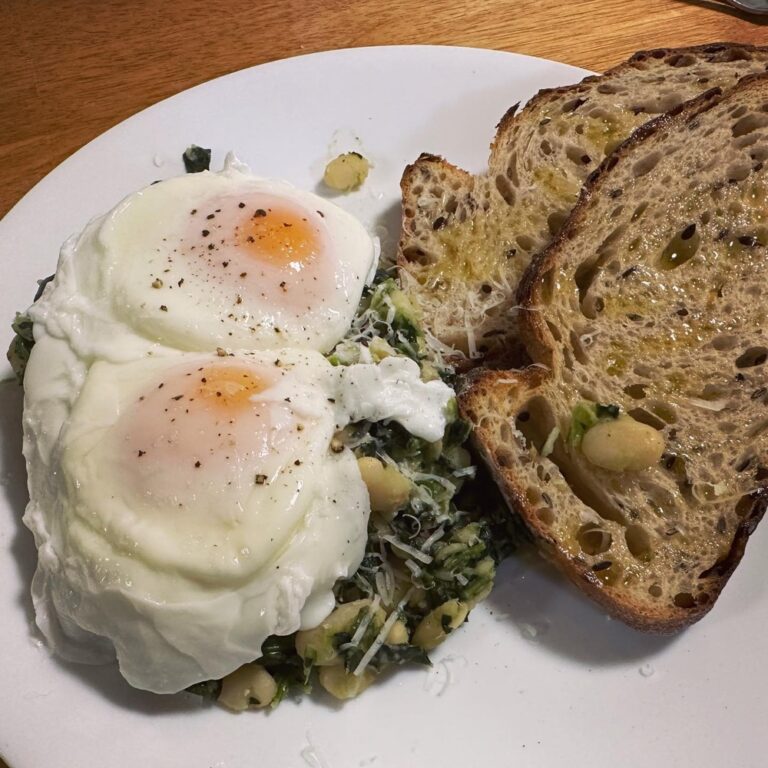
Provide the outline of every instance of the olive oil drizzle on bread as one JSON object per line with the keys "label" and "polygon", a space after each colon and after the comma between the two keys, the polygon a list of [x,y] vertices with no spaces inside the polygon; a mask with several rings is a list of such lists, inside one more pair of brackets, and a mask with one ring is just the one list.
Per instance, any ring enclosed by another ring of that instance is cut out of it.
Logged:
{"label": "olive oil drizzle on bread", "polygon": [[403,285],[421,309],[429,332],[456,350],[456,360],[465,370],[479,364],[501,367],[520,364],[527,358],[518,337],[518,314],[515,295],[519,281],[534,254],[541,250],[558,232],[578,198],[582,184],[603,159],[640,125],[713,87],[731,87],[741,76],[767,70],[768,49],[736,44],[721,43],[693,48],[642,52],[602,76],[589,77],[577,85],[539,92],[520,112],[513,106],[499,123],[486,173],[474,176],[433,155],[423,155],[405,171],[402,181],[403,219],[398,261]]}
{"label": "olive oil drizzle on bread", "polygon": [[[747,540],[768,505],[768,342],[762,294],[768,256],[768,75],[746,77],[727,92],[711,91],[642,127],[587,180],[578,205],[553,243],[532,261],[515,300],[520,306],[520,332],[535,365],[523,371],[474,371],[466,380],[460,407],[475,426],[475,440],[511,506],[519,512],[539,545],[577,585],[628,624],[651,631],[676,631],[706,614],[742,557]],[[613,404],[638,422],[655,428],[665,441],[661,461],[647,468],[613,472],[590,462],[581,447],[568,439],[575,409],[584,402]]]}

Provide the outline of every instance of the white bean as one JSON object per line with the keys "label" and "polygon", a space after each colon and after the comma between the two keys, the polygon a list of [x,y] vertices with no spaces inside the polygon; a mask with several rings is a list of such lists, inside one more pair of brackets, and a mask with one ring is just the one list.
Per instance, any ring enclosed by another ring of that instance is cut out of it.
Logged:
{"label": "white bean", "polygon": [[250,663],[242,666],[222,679],[222,688],[218,698],[219,703],[234,711],[243,711],[253,706],[261,708],[268,706],[272,701],[277,691],[277,684],[271,674],[260,665],[254,663]]}
{"label": "white bean", "polygon": [[372,684],[376,678],[376,674],[368,669],[364,670],[359,677],[347,672],[342,665],[322,667],[319,672],[319,681],[322,687],[337,699],[345,700],[356,697]]}
{"label": "white bean", "polygon": [[403,645],[408,643],[408,631],[406,626],[402,621],[398,620],[392,626],[386,638],[386,644],[391,645]]}
{"label": "white bean", "polygon": [[442,604],[425,616],[415,630],[413,637],[413,643],[425,650],[432,650],[445,640],[449,633],[459,627],[465,620],[469,611],[468,606],[455,599]]}
{"label": "white bean", "polygon": [[639,422],[627,415],[622,415],[615,419],[599,422],[587,431],[582,438],[581,447],[583,454],[592,464],[611,471],[619,472],[646,469],[658,463],[664,451],[665,445],[663,435],[651,426]]}
{"label": "white bean", "polygon": [[326,185],[332,189],[342,191],[349,191],[358,187],[365,181],[369,170],[369,163],[367,159],[357,152],[350,152],[340,155],[329,162],[326,166],[323,179]]}
{"label": "white bean", "polygon": [[372,457],[363,457],[358,460],[358,465],[363,480],[367,486],[372,511],[381,515],[386,519],[391,519],[398,510],[405,506],[410,496],[411,488],[411,482],[398,469],[392,466],[383,464],[379,459]]}
{"label": "white bean", "polygon": [[[333,644],[333,637],[342,632],[350,630],[360,611],[370,607],[371,599],[362,599],[338,606],[318,627],[308,630],[303,630],[297,633],[295,645],[298,653],[305,660],[310,655],[314,664],[320,666],[333,663],[337,656],[337,652]],[[384,620],[384,611],[379,608],[373,618],[381,624]]]}

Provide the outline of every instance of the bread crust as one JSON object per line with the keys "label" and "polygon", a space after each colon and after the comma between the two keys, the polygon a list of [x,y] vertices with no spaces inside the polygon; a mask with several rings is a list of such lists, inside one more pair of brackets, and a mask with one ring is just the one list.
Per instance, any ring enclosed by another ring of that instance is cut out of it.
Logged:
{"label": "bread crust", "polygon": [[[753,506],[738,527],[727,555],[708,578],[708,590],[714,598],[705,605],[698,604],[688,609],[650,611],[647,606],[632,600],[629,593],[622,602],[606,591],[601,581],[585,563],[573,557],[537,518],[534,506],[528,501],[523,484],[513,473],[501,467],[492,448],[493,438],[480,426],[475,428],[473,445],[487,465],[507,504],[520,515],[535,545],[544,557],[558,567],[574,586],[597,603],[613,617],[638,630],[660,634],[672,634],[678,632],[702,618],[712,607],[744,555],[747,542],[768,509],[768,488],[762,488],[756,493]],[[459,396],[460,410],[464,418],[475,422],[487,395],[483,390],[499,380],[514,376],[520,383],[519,401],[523,402],[535,393],[545,377],[530,368],[519,372],[478,370],[474,372],[468,385]]]}
{"label": "bread crust", "polygon": [[[437,156],[426,153],[406,168],[401,181],[403,216],[397,263],[403,279],[418,282],[424,263],[433,263],[430,242],[436,239],[430,231],[436,222],[453,221],[450,210],[441,208],[443,201],[414,193],[421,180],[443,176],[460,188],[459,211],[471,217],[488,206],[488,195],[499,196],[493,188],[493,175],[502,175],[508,158],[514,164],[519,150],[518,136],[526,141],[533,136],[532,126],[537,124],[549,106],[556,107],[556,101],[568,98],[577,100],[581,94],[600,94],[600,86],[660,65],[675,73],[690,65],[690,72],[697,68],[690,62],[703,65],[754,60],[752,67],[768,64],[768,47],[728,42],[716,43],[677,49],[664,48],[639,52],[602,75],[589,76],[577,84],[539,91],[521,111],[516,103],[502,116],[490,147],[488,173],[474,176]],[[520,366],[526,363],[523,347],[519,344],[516,320],[508,315],[506,308],[512,305],[521,271],[516,266],[508,275],[510,287],[508,301],[492,304],[502,310],[489,319],[487,314],[482,322],[470,312],[475,321],[469,324],[481,331],[482,338],[488,342],[473,356],[469,356],[466,349],[458,351],[451,361],[464,371],[481,365],[488,367]],[[420,285],[411,283],[416,302],[424,301],[427,312],[426,326],[444,343],[454,347],[463,345],[463,323],[454,321],[467,311],[464,297],[440,294],[429,285]],[[417,208],[424,215],[417,222],[412,215]],[[479,283],[469,289],[474,295],[483,287]],[[522,265],[531,257],[523,253]],[[525,150],[523,162],[530,160]],[[700,87],[707,87],[703,77]]]}
{"label": "bread crust", "polygon": [[[674,119],[689,120],[712,109],[723,97],[722,89],[711,89],[685,104],[642,125],[610,155],[600,165],[588,178],[581,190],[579,199],[562,229],[547,247],[536,255],[522,277],[517,292],[517,302],[524,308],[536,307],[541,300],[546,274],[557,266],[559,250],[565,242],[573,237],[584,224],[584,218],[591,201],[603,186],[611,171],[620,164],[633,149],[671,124]],[[537,312],[524,312],[519,327],[523,341],[533,360],[543,362],[540,358],[547,356],[555,341]],[[761,75],[758,79],[768,81],[768,75]]]}
{"label": "bread crust", "polygon": [[[483,413],[490,403],[507,400],[512,414],[558,373],[551,370],[556,364],[554,351],[558,344],[541,312],[533,311],[545,302],[547,277],[559,268],[563,247],[583,229],[592,202],[621,166],[646,142],[667,130],[680,129],[703,117],[730,94],[713,89],[640,127],[590,175],[566,224],[551,244],[535,257],[521,280],[517,295],[520,312],[519,329],[531,358],[541,367],[522,371],[491,371],[480,369],[470,375],[459,395],[460,412],[475,426],[474,442],[511,508],[519,513],[542,553],[557,564],[573,583],[617,618],[638,629],[661,633],[676,632],[699,619],[709,611],[743,556],[747,541],[768,508],[768,485],[764,482],[748,496],[753,501],[735,529],[727,553],[700,577],[710,598],[707,602],[684,606],[659,606],[659,610],[636,601],[630,591],[619,595],[613,590],[609,591],[588,565],[558,540],[538,518],[536,507],[527,497],[523,481],[513,468],[505,467],[499,456],[498,438],[485,427]],[[744,77],[737,88],[746,97],[752,88],[767,92],[768,73]],[[715,53],[730,50],[722,46],[700,47]],[[641,61],[655,52],[636,54],[633,60]]]}
{"label": "bread crust", "polygon": [[642,67],[643,63],[651,59],[662,59],[689,56],[701,57],[709,62],[722,61],[732,61],[768,51],[768,46],[758,46],[727,41],[722,41],[709,44],[678,48],[661,48],[638,51],[626,60],[600,74],[587,76],[575,84],[553,88],[541,89],[527,102],[523,111],[518,111],[519,104],[515,105],[502,119],[497,126],[497,132],[491,145],[491,156],[496,147],[501,144],[504,136],[515,124],[514,118],[524,119],[529,111],[541,108],[546,102],[564,94],[575,95],[589,91],[592,85],[608,78],[614,77]]}

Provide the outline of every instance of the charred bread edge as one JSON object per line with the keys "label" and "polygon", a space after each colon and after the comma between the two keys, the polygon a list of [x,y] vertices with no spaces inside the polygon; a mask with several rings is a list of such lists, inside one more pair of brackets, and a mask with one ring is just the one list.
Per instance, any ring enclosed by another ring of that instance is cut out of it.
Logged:
{"label": "charred bread edge", "polygon": [[[654,615],[645,606],[640,610],[633,610],[633,601],[619,602],[605,588],[596,575],[561,548],[536,519],[520,485],[514,482],[485,447],[482,428],[476,427],[473,440],[476,448],[488,463],[510,506],[518,512],[546,556],[556,561],[570,579],[616,617],[636,628],[661,633],[672,633],[690,625],[709,611],[743,556],[748,538],[753,533],[768,507],[768,485],[752,493],[754,501],[749,512],[737,528],[727,556],[704,576],[710,580],[715,599],[706,604],[676,611],[677,615],[670,615],[668,606]],[[576,233],[584,217],[586,208],[594,194],[602,188],[607,173],[620,163],[632,148],[676,121],[686,122],[710,110],[725,97],[720,89],[712,89],[675,109],[642,125],[597,168],[586,181],[579,199],[563,229],[551,244],[535,257],[522,278],[518,292],[518,302],[522,308],[537,306],[545,274],[557,264],[556,250]],[[481,368],[468,377],[459,395],[459,402],[463,415],[472,419],[474,397],[486,386],[499,386],[498,379],[516,379],[527,401],[534,390],[544,382],[551,373],[538,374],[545,369],[527,369],[523,371],[489,371]],[[551,350],[556,343],[537,312],[521,311],[520,330],[533,359],[547,366],[551,364]],[[746,87],[751,82],[768,80],[768,74],[752,74],[741,79],[737,87]],[[702,49],[710,50],[718,46],[703,46]]]}

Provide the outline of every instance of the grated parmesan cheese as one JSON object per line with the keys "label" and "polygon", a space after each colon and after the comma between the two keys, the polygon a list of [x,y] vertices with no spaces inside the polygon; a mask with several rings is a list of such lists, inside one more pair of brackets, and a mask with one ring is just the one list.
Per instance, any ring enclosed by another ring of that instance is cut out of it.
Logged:
{"label": "grated parmesan cheese", "polygon": [[430,564],[433,560],[432,556],[403,542],[393,534],[381,535],[381,539],[388,542],[393,546],[409,555],[413,558],[425,564]]}
{"label": "grated parmesan cheese", "polygon": [[470,359],[476,359],[479,357],[474,330],[469,320],[469,317],[465,315],[465,331],[467,339],[467,345]]}
{"label": "grated parmesan cheese", "polygon": [[541,453],[541,457],[548,457],[552,452],[554,448],[555,443],[560,433],[560,429],[557,426],[552,429],[547,438],[542,448]]}
{"label": "grated parmesan cheese", "polygon": [[425,552],[429,550],[432,546],[435,543],[439,540],[444,536],[444,527],[440,526],[425,540],[421,548]]}
{"label": "grated parmesan cheese", "polygon": [[728,400],[724,398],[719,400],[708,401],[700,398],[690,397],[685,400],[695,406],[707,410],[715,412],[719,412],[726,408],[728,404]]}
{"label": "grated parmesan cheese", "polygon": [[391,629],[400,617],[400,612],[410,599],[414,590],[411,588],[397,604],[384,623],[379,633],[359,662],[352,675],[359,677],[364,671],[372,659],[384,643]]}
{"label": "grated parmesan cheese", "polygon": [[422,574],[422,569],[412,560],[409,559],[405,561],[406,568],[407,567],[414,577],[418,577]]}
{"label": "grated parmesan cheese", "polygon": [[381,601],[380,595],[376,595],[371,604],[366,615],[361,622],[350,640],[350,647],[357,647],[359,644],[375,615]]}
{"label": "grated parmesan cheese", "polygon": [[456,484],[446,478],[439,475],[429,473],[415,472],[416,471],[410,473],[410,479],[416,482],[423,482],[430,481],[435,482],[443,487],[450,492],[453,492],[456,488]]}

